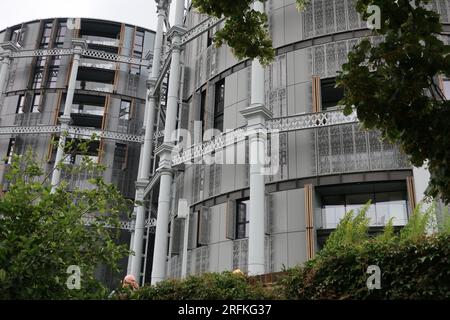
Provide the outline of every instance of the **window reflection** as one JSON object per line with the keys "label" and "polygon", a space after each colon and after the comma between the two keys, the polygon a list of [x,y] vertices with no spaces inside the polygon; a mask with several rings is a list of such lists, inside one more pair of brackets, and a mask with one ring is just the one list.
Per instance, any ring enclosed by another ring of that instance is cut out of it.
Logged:
{"label": "window reflection", "polygon": [[336,228],[339,222],[343,217],[345,213],[353,210],[357,213],[370,199],[372,203],[368,209],[367,216],[370,220],[370,226],[385,226],[392,217],[394,226],[402,226],[406,224],[407,220],[407,206],[406,195],[400,191],[398,192],[371,193],[351,194],[335,196],[324,196],[322,199],[322,210],[323,228],[328,229],[332,229]]}

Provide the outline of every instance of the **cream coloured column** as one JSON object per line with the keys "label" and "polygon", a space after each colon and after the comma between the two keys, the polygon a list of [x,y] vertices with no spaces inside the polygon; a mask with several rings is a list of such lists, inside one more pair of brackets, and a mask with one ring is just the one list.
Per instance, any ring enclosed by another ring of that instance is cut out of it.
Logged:
{"label": "cream coloured column", "polygon": [[177,118],[180,83],[180,62],[181,48],[180,46],[181,36],[185,31],[183,27],[184,8],[185,0],[176,0],[175,19],[174,25],[168,33],[168,37],[171,38],[171,58],[170,75],[168,91],[167,108],[165,128],[164,144],[156,151],[160,158],[158,171],[161,173],[158,205],[157,220],[154,249],[152,275],[151,283],[155,284],[165,279],[166,274],[168,239],[168,228],[170,209],[170,194],[173,175],[171,163],[173,144],[172,138],[176,137],[175,133]]}
{"label": "cream coloured column", "polygon": [[72,40],[74,51],[73,62],[72,64],[65,103],[63,115],[60,118],[61,128],[61,132],[60,138],[58,142],[58,147],[54,165],[54,168],[52,176],[51,183],[52,188],[51,192],[54,193],[56,189],[60,182],[61,170],[60,172],[59,165],[63,159],[64,155],[64,149],[66,138],[64,134],[68,129],[71,119],[71,115],[72,107],[76,86],[76,82],[78,71],[80,61],[82,52],[86,47],[86,41],[79,39]]}
{"label": "cream coloured column", "polygon": [[[154,48],[153,61],[150,75],[147,82],[148,88],[144,122],[145,133],[143,145],[141,147],[140,162],[138,176],[138,180],[136,184],[136,191],[135,200],[142,202],[144,199],[144,191],[149,179],[153,147],[153,137],[155,117],[156,98],[155,95],[155,86],[161,65],[161,57],[163,37],[163,27],[165,16],[165,11],[166,0],[157,1],[158,17]],[[136,208],[135,215],[135,227],[133,231],[130,244],[130,248],[133,253],[129,258],[129,267],[128,273],[134,275],[139,283],[142,265],[144,239],[145,221],[146,210],[144,205],[140,205]]]}

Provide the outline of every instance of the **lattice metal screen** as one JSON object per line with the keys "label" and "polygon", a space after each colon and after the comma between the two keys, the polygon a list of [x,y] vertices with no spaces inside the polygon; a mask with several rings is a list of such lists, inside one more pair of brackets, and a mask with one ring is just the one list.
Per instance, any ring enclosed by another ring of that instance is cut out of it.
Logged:
{"label": "lattice metal screen", "polygon": [[375,131],[364,131],[360,129],[358,124],[349,124],[316,129],[315,133],[317,136],[315,149],[313,155],[317,165],[318,175],[375,170],[398,169],[402,169],[410,167],[407,157],[402,153],[397,146],[380,139],[380,134]]}
{"label": "lattice metal screen", "polygon": [[331,33],[357,29],[366,27],[366,22],[361,19],[355,8],[354,0],[311,0],[305,11],[303,13],[303,38],[305,39]]}
{"label": "lattice metal screen", "polygon": [[[233,270],[239,269],[244,273],[248,272],[248,239],[241,239],[233,241]],[[272,243],[271,237],[266,236],[265,241],[265,265],[266,273],[273,272],[274,268]]]}

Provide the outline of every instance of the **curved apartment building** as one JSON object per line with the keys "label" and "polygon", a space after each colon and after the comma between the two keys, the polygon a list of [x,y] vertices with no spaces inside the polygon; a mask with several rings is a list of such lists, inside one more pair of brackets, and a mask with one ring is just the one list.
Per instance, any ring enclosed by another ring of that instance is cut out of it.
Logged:
{"label": "curved apartment building", "polygon": [[[58,150],[50,143],[52,137],[58,138],[66,121],[61,120],[63,115],[68,115],[69,135],[67,139],[89,139],[93,133],[98,133],[99,139],[91,143],[89,153],[95,161],[106,165],[105,180],[117,185],[125,197],[134,199],[139,159],[142,128],[147,94],[146,80],[148,76],[151,57],[145,56],[153,50],[155,35],[153,31],[130,25],[116,22],[90,19],[57,18],[27,22],[0,31],[0,42],[2,46],[2,81],[0,107],[0,154],[7,159],[0,164],[0,176],[3,190],[7,189],[3,177],[13,153],[22,153],[31,148],[46,171],[53,170]],[[74,174],[61,172],[60,177],[74,187],[87,187],[91,172]],[[123,242],[129,242],[132,223],[123,216]],[[74,153],[64,161],[74,166],[78,164],[82,157]],[[72,74],[74,78],[70,84]]]}
{"label": "curved apartment building", "polygon": [[[302,263],[314,257],[346,211],[360,208],[371,199],[372,204],[369,210],[371,232],[379,232],[392,217],[396,228],[404,226],[414,206],[421,198],[427,182],[426,171],[412,167],[397,146],[381,140],[379,132],[362,130],[355,114],[345,117],[338,103],[344,93],[335,87],[335,77],[353,46],[371,33],[356,11],[352,0],[311,0],[305,12],[297,12],[295,0],[271,0],[255,3],[255,8],[268,14],[270,31],[276,53],[275,61],[267,68],[252,60],[238,61],[227,46],[216,48],[213,43],[214,35],[223,22],[198,13],[184,0],[156,0],[158,11],[156,33],[136,27],[113,22],[88,19],[57,19],[29,22],[0,32],[2,48],[0,143],[0,152],[8,158],[13,152],[23,153],[30,146],[38,153],[43,165],[50,171],[61,153],[50,146],[50,138],[69,128],[69,138],[86,137],[95,132],[101,136],[92,149],[92,156],[107,165],[106,180],[118,185],[126,197],[143,201],[135,208],[133,222],[124,221],[124,239],[135,253],[129,259],[127,271],[147,282],[155,283],[167,277],[183,277],[190,274],[239,269],[254,274],[272,273]],[[434,7],[441,15],[445,33],[450,33],[448,1],[433,1]],[[83,186],[88,176],[66,177],[71,183]],[[167,20],[169,7],[175,11],[175,22],[171,27]],[[8,167],[7,161],[1,166],[0,175]],[[268,161],[268,166],[257,161],[261,157]],[[67,160],[76,165],[77,155]]]}
{"label": "curved apartment building", "polygon": [[[396,228],[401,228],[407,221],[413,207],[422,198],[423,186],[427,182],[422,173],[412,167],[397,146],[381,140],[378,132],[362,130],[358,122],[322,126],[323,117],[341,109],[337,104],[344,92],[335,88],[335,75],[346,61],[348,53],[359,40],[370,33],[350,0],[312,0],[304,12],[297,12],[295,0],[268,0],[263,8],[269,17],[269,27],[277,57],[272,65],[264,70],[264,106],[270,113],[265,122],[266,128],[279,130],[278,169],[264,176],[265,189],[264,268],[258,273],[271,273],[303,263],[314,256],[347,210],[360,208],[371,199],[372,203],[369,212],[371,232],[379,232],[391,217]],[[249,138],[234,155],[237,164],[206,164],[202,162],[175,167],[173,212],[168,253],[167,277],[175,277],[204,272],[215,272],[238,269],[249,272],[249,242],[251,222],[250,206],[252,190],[249,160]],[[222,131],[244,128],[248,125],[247,109],[252,107],[252,60],[238,61],[227,47],[215,48],[212,42],[217,25],[185,45],[183,53],[184,85],[182,89],[181,127],[189,131],[197,144],[195,133],[204,133],[211,129]],[[190,8],[185,20],[188,31],[209,18]],[[179,199],[187,200],[189,211],[189,228],[185,227],[186,219],[176,217]],[[434,8],[441,13],[444,24],[448,24],[449,1],[433,1]],[[212,155],[223,160],[225,151],[216,150]],[[183,250],[187,242],[187,262],[183,267]],[[189,229],[187,240],[183,235]]]}

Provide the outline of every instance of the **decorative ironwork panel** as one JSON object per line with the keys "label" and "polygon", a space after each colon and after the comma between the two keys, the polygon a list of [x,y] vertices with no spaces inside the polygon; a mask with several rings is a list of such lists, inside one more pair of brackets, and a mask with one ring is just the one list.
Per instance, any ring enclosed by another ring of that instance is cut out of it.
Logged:
{"label": "decorative ironwork panel", "polygon": [[312,3],[309,3],[303,13],[303,32],[304,38],[309,38],[313,36],[314,34],[314,24]]}
{"label": "decorative ironwork panel", "polygon": [[346,20],[347,22],[346,14],[345,5],[346,7],[345,0],[335,0],[334,3],[335,7],[336,23],[336,29],[339,33],[339,31],[343,31],[347,29]]}
{"label": "decorative ironwork panel", "polygon": [[30,50],[26,50],[14,52],[11,56],[13,58],[23,58],[34,57],[55,56],[60,56],[71,55],[75,52],[74,51],[73,49],[64,49],[57,48],[53,49],[46,49]]}
{"label": "decorative ironwork panel", "polygon": [[314,17],[315,35],[320,35],[324,34],[325,29],[324,26],[324,5],[323,0],[314,0],[313,4],[314,6]]}
{"label": "decorative ironwork panel", "polygon": [[213,17],[206,19],[194,27],[189,30],[185,33],[183,35],[181,38],[181,45],[183,46],[187,44],[189,42],[195,39],[201,35],[205,32],[217,25],[223,21],[225,21],[225,19],[221,19]]}
{"label": "decorative ironwork panel", "polygon": [[333,1],[325,1],[325,13],[326,33],[334,33],[336,29],[335,18],[335,10]]}
{"label": "decorative ironwork panel", "polygon": [[233,270],[239,269],[244,273],[248,272],[248,239],[238,239],[240,240],[235,240],[233,243]]}
{"label": "decorative ironwork panel", "polygon": [[86,49],[82,51],[82,55],[85,56],[97,59],[105,60],[123,63],[148,67],[150,66],[150,61],[148,60],[131,57],[123,56],[115,54],[102,51],[89,49]]}
{"label": "decorative ironwork panel", "polygon": [[[117,141],[121,141],[138,143],[142,143],[144,138],[142,135],[134,135],[123,133],[118,132],[104,131],[81,127],[70,126],[67,131],[69,134],[74,135],[86,137],[90,137],[95,134],[100,138],[108,139]],[[2,127],[0,129],[0,135],[15,135],[38,134],[55,134],[63,132],[61,126],[53,126],[37,125],[35,126],[24,126]]]}

